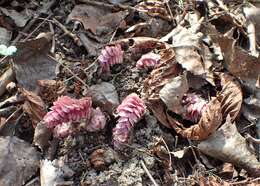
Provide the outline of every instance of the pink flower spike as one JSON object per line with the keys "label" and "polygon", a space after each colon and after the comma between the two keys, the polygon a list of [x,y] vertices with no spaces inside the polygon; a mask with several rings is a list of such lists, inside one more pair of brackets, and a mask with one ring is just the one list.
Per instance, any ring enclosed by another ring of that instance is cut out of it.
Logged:
{"label": "pink flower spike", "polygon": [[136,66],[139,69],[147,69],[152,68],[158,64],[159,64],[160,58],[161,56],[158,54],[152,53],[148,53],[146,54],[145,54],[137,61]]}
{"label": "pink flower spike", "polygon": [[[79,100],[75,99],[73,99],[67,96],[63,96],[63,97],[58,98],[58,100],[52,104],[55,105],[51,107],[51,111],[46,114],[43,119],[43,120],[46,124],[47,128],[53,128],[56,126],[65,122],[74,122],[84,118],[88,119],[89,118],[90,118],[91,113],[91,109],[92,103],[91,98],[87,97]],[[84,113],[84,115],[81,114]]]}
{"label": "pink flower spike", "polygon": [[118,122],[113,130],[113,138],[114,146],[119,148],[120,144],[127,143],[129,139],[130,133],[133,128],[135,123],[139,121],[144,114],[145,112],[145,106],[144,102],[140,99],[138,95],[134,93],[133,93],[129,95],[128,95],[118,107],[116,111],[116,116],[119,116]]}
{"label": "pink flower spike", "polygon": [[101,65],[102,69],[102,71],[110,71],[110,66],[115,65],[113,64],[118,64],[123,62],[123,57],[124,51],[122,50],[120,45],[116,45],[114,46],[106,46],[101,52],[100,57],[99,55],[98,59]]}

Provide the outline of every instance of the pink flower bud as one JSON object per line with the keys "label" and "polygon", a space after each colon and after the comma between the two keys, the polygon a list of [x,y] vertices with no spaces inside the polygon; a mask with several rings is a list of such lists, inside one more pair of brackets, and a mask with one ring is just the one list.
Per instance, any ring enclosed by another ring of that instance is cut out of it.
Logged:
{"label": "pink flower bud", "polygon": [[207,104],[207,101],[202,98],[194,93],[187,93],[183,98],[183,104],[186,111],[186,112],[183,117],[186,119],[190,120],[194,122],[198,122],[203,112],[206,108]]}
{"label": "pink flower bud", "polygon": [[123,61],[123,57],[124,51],[122,50],[120,45],[116,45],[114,46],[107,46],[101,51],[101,55],[98,58],[99,61],[101,65],[103,71],[109,72],[110,70],[110,66],[111,66],[115,64],[122,63]]}
{"label": "pink flower bud", "polygon": [[127,143],[129,138],[130,133],[134,126],[134,124],[138,122],[143,115],[145,111],[145,105],[143,101],[139,98],[137,94],[133,93],[129,95],[128,95],[118,107],[116,111],[116,116],[120,117],[119,118],[117,123],[114,129],[113,130],[113,135],[114,145],[115,147],[119,147],[119,145],[123,143]]}
{"label": "pink flower bud", "polygon": [[158,64],[159,64],[160,56],[159,54],[152,53],[148,53],[144,55],[142,55],[142,57],[137,61],[136,66],[137,68],[141,69],[145,68],[143,69],[147,69],[152,68]]}

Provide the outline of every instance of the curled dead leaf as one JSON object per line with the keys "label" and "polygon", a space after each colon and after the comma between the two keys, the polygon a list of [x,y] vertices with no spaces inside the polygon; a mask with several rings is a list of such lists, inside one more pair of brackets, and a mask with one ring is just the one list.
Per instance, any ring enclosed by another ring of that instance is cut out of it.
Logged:
{"label": "curled dead leaf", "polygon": [[[177,76],[183,72],[180,66],[175,60],[173,51],[169,50],[162,57],[161,59],[168,59],[165,61],[161,61],[159,66],[153,70],[148,78],[144,82],[144,90],[145,100],[148,107],[162,124],[169,128],[172,128],[176,130],[176,132],[187,138],[194,140],[201,140],[205,139],[210,135],[220,126],[222,122],[221,105],[217,98],[214,98],[209,102],[198,123],[188,128],[185,128],[183,123],[180,122],[168,113],[166,106],[164,96],[162,100],[162,92],[161,92],[167,83],[171,82],[173,78],[177,77]],[[170,57],[163,58],[166,56],[172,56]],[[189,88],[185,88],[186,92]],[[183,95],[177,95],[178,96],[183,97]],[[179,103],[179,107],[181,107],[181,103]]]}
{"label": "curled dead leaf", "polygon": [[185,137],[194,140],[203,140],[207,138],[213,133],[214,133],[221,124],[222,122],[221,105],[217,98],[213,98],[207,105],[207,107],[203,113],[202,114],[201,118],[198,123],[199,124],[192,125],[191,127],[187,128],[185,128],[182,126],[176,129],[177,133],[179,131],[180,134]]}
{"label": "curled dead leaf", "polygon": [[34,127],[35,127],[37,123],[41,121],[46,113],[45,109],[45,105],[41,98],[33,92],[29,91],[28,91],[25,89],[21,88],[20,90],[25,99],[25,101],[23,105],[23,109],[30,117],[33,123]]}
{"label": "curled dead leaf", "polygon": [[234,121],[239,114],[240,112],[243,100],[243,97],[241,88],[239,82],[235,81],[233,77],[229,75],[222,73],[221,72],[220,77],[222,89],[220,92],[218,97],[219,97],[221,104],[222,113],[223,117],[227,117],[225,116],[230,115],[232,121]]}

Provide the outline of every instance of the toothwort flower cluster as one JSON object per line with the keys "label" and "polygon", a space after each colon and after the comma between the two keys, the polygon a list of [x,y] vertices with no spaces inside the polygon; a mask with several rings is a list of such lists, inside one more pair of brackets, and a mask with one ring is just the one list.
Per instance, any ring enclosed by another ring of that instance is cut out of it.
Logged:
{"label": "toothwort flower cluster", "polygon": [[123,62],[123,57],[124,51],[122,50],[120,44],[113,46],[107,46],[101,51],[101,55],[98,58],[99,61],[101,65],[102,69],[102,71],[109,72],[110,70],[110,66],[115,65],[113,64],[118,64]]}
{"label": "toothwort flower cluster", "polygon": [[194,93],[189,93],[185,95],[184,96],[182,102],[186,111],[186,112],[183,117],[186,119],[190,120],[194,122],[198,122],[200,118],[201,117],[203,112],[206,108],[207,104],[207,101],[202,98]]}
{"label": "toothwort flower cluster", "polygon": [[142,57],[137,61],[136,66],[137,68],[141,69],[145,68],[143,69],[147,69],[152,68],[158,64],[159,64],[160,56],[159,54],[152,53],[148,53],[144,55],[142,55]]}
{"label": "toothwort flower cluster", "polygon": [[128,95],[118,107],[116,111],[116,116],[120,117],[119,118],[115,127],[113,130],[113,139],[114,145],[115,147],[119,147],[121,143],[127,143],[129,138],[130,133],[133,128],[135,123],[138,122],[143,115],[145,111],[145,106],[144,102],[140,99],[138,95],[134,93],[133,93],[129,95]]}
{"label": "toothwort flower cluster", "polygon": [[106,123],[106,119],[104,115],[99,108],[93,109],[92,106],[92,102],[91,98],[87,97],[77,100],[78,99],[73,99],[67,96],[61,96],[58,100],[54,102],[50,112],[49,112],[44,116],[43,120],[47,127],[52,130],[55,137],[65,137],[73,133],[83,127],[78,123],[82,122],[84,123],[83,128],[88,131],[94,131],[98,130],[103,129]]}

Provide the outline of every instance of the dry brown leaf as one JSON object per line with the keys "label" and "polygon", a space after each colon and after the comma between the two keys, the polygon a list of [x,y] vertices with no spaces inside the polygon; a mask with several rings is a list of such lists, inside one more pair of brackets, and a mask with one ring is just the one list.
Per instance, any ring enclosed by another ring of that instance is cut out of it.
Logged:
{"label": "dry brown leaf", "polygon": [[257,58],[249,54],[244,50],[241,48],[237,46],[235,46],[235,40],[229,38],[224,36],[220,36],[219,38],[219,42],[221,49],[224,54],[224,56],[225,62],[230,73],[235,76],[246,82],[243,84],[253,90],[257,90],[256,86],[258,78],[260,75],[260,57]]}
{"label": "dry brown leaf", "polygon": [[[185,128],[184,125],[168,114],[166,107],[163,101],[160,97],[160,92],[167,83],[171,82],[173,78],[177,77],[182,71],[181,67],[175,62],[174,53],[171,49],[166,50],[161,59],[160,65],[153,70],[148,78],[144,82],[144,89],[143,89],[145,96],[146,103],[148,107],[162,124],[169,128],[175,128],[176,132],[187,138],[194,140],[202,140],[206,138],[211,134],[219,127],[222,122],[221,107],[220,102],[214,97],[207,106],[207,109],[203,113],[199,123],[188,128]],[[176,95],[182,98],[183,95]],[[165,59],[165,61],[162,60]]]}
{"label": "dry brown leaf", "polygon": [[40,153],[39,153],[26,142],[16,137],[4,137],[6,138],[1,137],[0,140],[0,185],[11,185],[20,186],[24,185],[25,181],[28,181],[31,177],[31,176],[35,175],[39,167]]}
{"label": "dry brown leaf", "polygon": [[211,70],[210,70],[213,64],[210,57],[210,53],[206,46],[205,47],[202,43],[201,37],[202,37],[201,33],[196,34],[189,30],[181,26],[177,26],[172,32],[173,37],[172,38],[173,47],[176,55],[176,61],[180,64],[181,64],[183,68],[195,75],[199,75],[205,77],[209,82],[213,82],[207,77],[211,77]]}
{"label": "dry brown leaf", "polygon": [[222,160],[222,161],[231,163],[246,170],[251,176],[260,177],[260,164],[253,153],[249,149],[248,145],[245,139],[238,132],[235,124],[232,124],[230,117],[227,117],[226,122],[211,136],[207,139],[203,141],[198,145],[198,149],[199,149],[204,153],[215,158]]}
{"label": "dry brown leaf", "polygon": [[222,73],[220,75],[222,89],[219,95],[220,103],[221,101],[222,114],[224,118],[228,115],[230,115],[232,121],[234,121],[236,119],[240,112],[243,100],[242,90],[241,89],[240,85],[232,76]]}
{"label": "dry brown leaf", "polygon": [[214,98],[207,104],[207,108],[205,110],[202,114],[200,121],[196,124],[188,128],[184,128],[183,126],[178,127],[176,130],[178,132],[183,136],[189,139],[196,140],[202,140],[207,139],[210,135],[214,133],[221,124],[222,122],[221,105],[218,99]]}
{"label": "dry brown leaf", "polygon": [[[161,42],[160,40],[154,38],[148,37],[131,37],[133,38],[122,39],[109,43],[109,45],[115,45],[120,44],[122,49],[125,50],[127,50],[135,56],[135,57],[139,55],[138,54],[142,55],[147,53],[154,49],[169,49],[170,47],[170,45],[165,42]],[[136,58],[139,59],[140,56]],[[172,52],[171,53],[172,55]]]}
{"label": "dry brown leaf", "polygon": [[34,93],[21,88],[20,90],[24,97],[25,97],[25,101],[23,105],[23,109],[30,117],[33,123],[33,124],[35,128],[36,124],[42,120],[46,113],[45,109],[45,105],[41,98]]}
{"label": "dry brown leaf", "polygon": [[107,9],[103,9],[100,7],[89,5],[84,5],[80,4],[82,5],[76,5],[68,17],[67,21],[78,21],[82,23],[84,27],[85,30],[89,30],[94,34],[98,36],[103,36],[108,34],[112,34],[112,33],[120,24],[128,14],[128,11],[122,11],[114,13],[112,13]]}
{"label": "dry brown leaf", "polygon": [[38,80],[37,83],[38,87],[37,89],[37,93],[43,100],[46,104],[51,104],[55,101],[56,101],[59,96],[66,94],[66,88],[65,84],[61,81],[51,80]]}
{"label": "dry brown leaf", "polygon": [[141,12],[147,13],[150,16],[155,17],[159,17],[168,21],[172,20],[172,19],[169,13],[168,14],[166,3],[161,1],[155,0],[150,0],[142,2],[135,6],[135,8],[136,8]]}
{"label": "dry brown leaf", "polygon": [[55,76],[56,61],[51,57],[48,54],[51,44],[51,37],[52,39],[50,32],[41,34],[35,39],[17,43],[17,49],[18,49],[16,54],[13,58],[13,64],[14,70],[16,77],[16,79],[21,86],[27,90],[32,91],[36,89],[37,85],[37,80],[46,79],[53,79]]}
{"label": "dry brown leaf", "polygon": [[202,186],[230,186],[230,184],[229,183],[222,180],[218,180],[216,177],[212,176],[207,177],[207,178],[203,176],[200,176],[199,181],[199,185]]}

